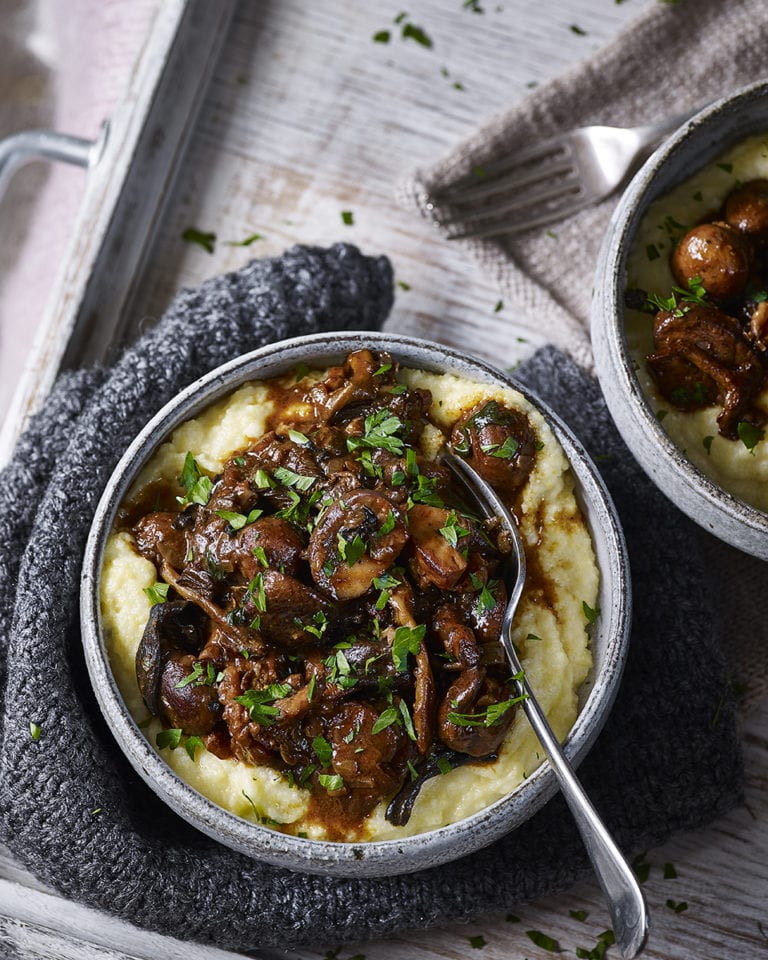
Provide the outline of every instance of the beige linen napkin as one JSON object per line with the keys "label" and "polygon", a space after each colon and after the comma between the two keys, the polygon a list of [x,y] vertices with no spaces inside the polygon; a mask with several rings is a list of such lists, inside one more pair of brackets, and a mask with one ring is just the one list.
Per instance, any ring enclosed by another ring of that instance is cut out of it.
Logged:
{"label": "beige linen napkin", "polygon": [[[705,104],[768,75],[768,2],[763,0],[682,0],[653,3],[598,54],[536,91],[508,111],[493,118],[434,165],[416,173],[399,187],[400,199],[430,219],[426,195],[459,179],[469,172],[559,132],[587,124],[634,126],[649,123]],[[508,311],[513,307],[516,327],[526,327],[572,355],[587,370],[594,368],[588,330],[593,275],[600,245],[616,200],[615,196],[544,229],[532,231],[520,237],[462,241],[484,271],[496,280]],[[724,607],[732,613],[733,629],[727,652],[737,681],[747,682],[746,696],[749,700],[768,694],[768,620],[756,610],[768,586],[768,566],[703,536],[703,545],[722,590]]]}

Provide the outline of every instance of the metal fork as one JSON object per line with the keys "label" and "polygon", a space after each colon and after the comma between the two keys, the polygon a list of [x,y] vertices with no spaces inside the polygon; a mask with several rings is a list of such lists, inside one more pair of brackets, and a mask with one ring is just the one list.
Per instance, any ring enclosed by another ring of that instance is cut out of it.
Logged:
{"label": "metal fork", "polygon": [[464,178],[425,197],[425,204],[437,224],[448,230],[448,239],[471,239],[503,235],[514,235],[558,221],[608,196],[624,182],[660,141],[702,109],[698,108],[654,124],[632,128],[588,126],[571,130],[475,170]]}
{"label": "metal fork", "polygon": [[526,715],[549,759],[563,795],[570,809],[599,883],[607,900],[616,943],[624,960],[632,960],[642,951],[647,939],[649,922],[645,900],[632,870],[603,823],[576,776],[526,678],[512,639],[512,623],[523,589],[526,577],[526,563],[523,541],[515,520],[506,506],[493,489],[470,465],[443,447],[438,458],[462,484],[486,517],[500,519],[512,539],[513,559],[505,579],[509,597],[503,621],[500,638]]}

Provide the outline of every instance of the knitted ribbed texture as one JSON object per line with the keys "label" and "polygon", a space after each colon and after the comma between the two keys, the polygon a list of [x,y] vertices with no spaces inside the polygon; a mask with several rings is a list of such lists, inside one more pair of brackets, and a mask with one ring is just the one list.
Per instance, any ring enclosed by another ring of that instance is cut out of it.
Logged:
{"label": "knitted ribbed texture", "polygon": [[[299,248],[181,293],[159,326],[126,352],[112,370],[71,375],[62,379],[0,478],[0,632],[5,670],[0,753],[0,840],[39,877],[67,895],[152,929],[234,948],[336,942],[463,919],[510,906],[569,885],[585,868],[585,857],[563,803],[558,797],[519,831],[470,858],[415,875],[360,882],[296,874],[248,859],[206,838],[169,811],[131,770],[103,721],[89,685],[79,639],[78,590],[82,552],[96,502],[115,463],[134,434],[165,401],[204,372],[240,353],[286,336],[326,329],[379,328],[393,300],[389,262],[364,258],[352,247],[339,245],[327,250]],[[547,348],[526,365],[520,376],[565,415],[600,462],[625,523],[635,578],[635,624],[626,675],[609,723],[582,768],[584,782],[620,843],[631,853],[662,841],[671,831],[703,823],[740,800],[741,768],[733,715],[713,626],[714,615],[689,525],[641,475],[613,430],[595,383],[564,355]],[[42,727],[39,743],[30,737],[30,720]]]}

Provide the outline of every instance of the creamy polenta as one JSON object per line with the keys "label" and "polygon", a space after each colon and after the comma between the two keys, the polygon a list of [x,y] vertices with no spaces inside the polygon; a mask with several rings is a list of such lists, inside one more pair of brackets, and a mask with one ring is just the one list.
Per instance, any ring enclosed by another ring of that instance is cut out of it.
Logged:
{"label": "creamy polenta", "polygon": [[[400,369],[396,380],[409,389],[431,392],[427,423],[415,444],[419,456],[431,461],[465,412],[493,400],[525,415],[536,437],[535,463],[514,503],[533,571],[516,616],[513,638],[527,676],[558,737],[565,738],[578,715],[580,691],[592,666],[586,612],[597,607],[599,575],[590,537],[574,497],[573,480],[564,452],[539,412],[514,390],[475,383],[450,374],[438,375],[412,369]],[[284,832],[316,839],[384,840],[426,832],[465,818],[508,794],[540,765],[544,754],[522,711],[517,707],[494,762],[471,762],[425,780],[405,825],[395,825],[386,818],[387,800],[380,800],[358,825],[333,830],[313,813],[310,793],[285,772],[272,766],[217,755],[193,738],[182,738],[158,749],[165,761],[191,786],[230,812]],[[168,725],[149,713],[137,681],[136,656],[152,605],[151,593],[161,576],[157,565],[140,553],[130,527],[118,523],[108,542],[104,559],[101,592],[103,626],[112,669],[128,709],[154,747]],[[203,474],[218,478],[232,456],[260,439],[275,422],[269,382],[247,384],[175,430],[144,467],[126,500],[131,505],[162,484],[175,485],[191,455]],[[299,424],[307,413],[299,404],[280,418]],[[321,383],[325,370],[305,374],[304,384]],[[278,382],[293,385],[294,376]]]}
{"label": "creamy polenta", "polygon": [[[768,134],[746,139],[650,205],[639,226],[627,263],[627,287],[668,299],[676,281],[669,260],[678,241],[688,228],[709,220],[718,221],[725,198],[740,184],[768,178]],[[677,408],[662,396],[645,360],[654,351],[653,316],[639,310],[627,309],[625,327],[630,354],[634,362],[638,379],[664,429],[692,463],[724,489],[761,510],[768,511],[768,442],[758,429],[747,429],[743,440],[721,436],[717,419],[723,408],[718,404],[688,410]],[[768,414],[768,389],[763,388],[754,401],[755,410]]]}

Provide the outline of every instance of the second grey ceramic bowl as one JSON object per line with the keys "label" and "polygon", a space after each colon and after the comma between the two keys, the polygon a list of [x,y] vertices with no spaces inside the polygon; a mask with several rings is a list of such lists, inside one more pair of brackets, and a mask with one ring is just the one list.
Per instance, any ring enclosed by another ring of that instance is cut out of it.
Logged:
{"label": "second grey ceramic bowl", "polygon": [[452,373],[476,381],[515,387],[540,409],[562,446],[575,476],[578,499],[590,529],[600,570],[599,615],[592,637],[593,669],[582,692],[580,713],[566,743],[565,752],[575,764],[585,756],[607,718],[617,690],[625,658],[630,626],[630,585],[626,548],[613,505],[595,468],[574,436],[539,400],[490,365],[429,342],[380,333],[331,333],[304,337],[272,345],[232,361],[190,386],[163,408],[132,443],[113,474],[98,505],[86,550],[82,579],[81,612],[86,661],[97,699],[116,739],[136,771],[163,800],[192,825],[224,844],[261,860],[291,869],[341,876],[371,876],[404,873],[431,867],[473,852],[522,824],[557,791],[554,775],[547,761],[505,798],[470,817],[440,829],[404,839],[361,843],[325,842],[289,836],[245,820],[217,806],[180,779],[151,746],[127,710],[111,670],[102,632],[99,596],[103,553],[117,509],[141,468],[176,427],[249,380],[270,378],[291,371],[300,363],[322,367],[340,362],[348,352],[367,347],[387,351],[405,366]]}
{"label": "second grey ceramic bowl", "polygon": [[599,380],[611,415],[632,453],[656,485],[693,520],[727,543],[763,559],[768,559],[768,515],[730,494],[694,466],[662,428],[637,379],[624,332],[624,298],[627,258],[639,225],[650,204],[699,169],[716,160],[726,149],[751,135],[768,131],[768,83],[761,82],[713,104],[690,120],[649,159],[629,185],[613,214],[599,257],[592,304],[592,341]]}

